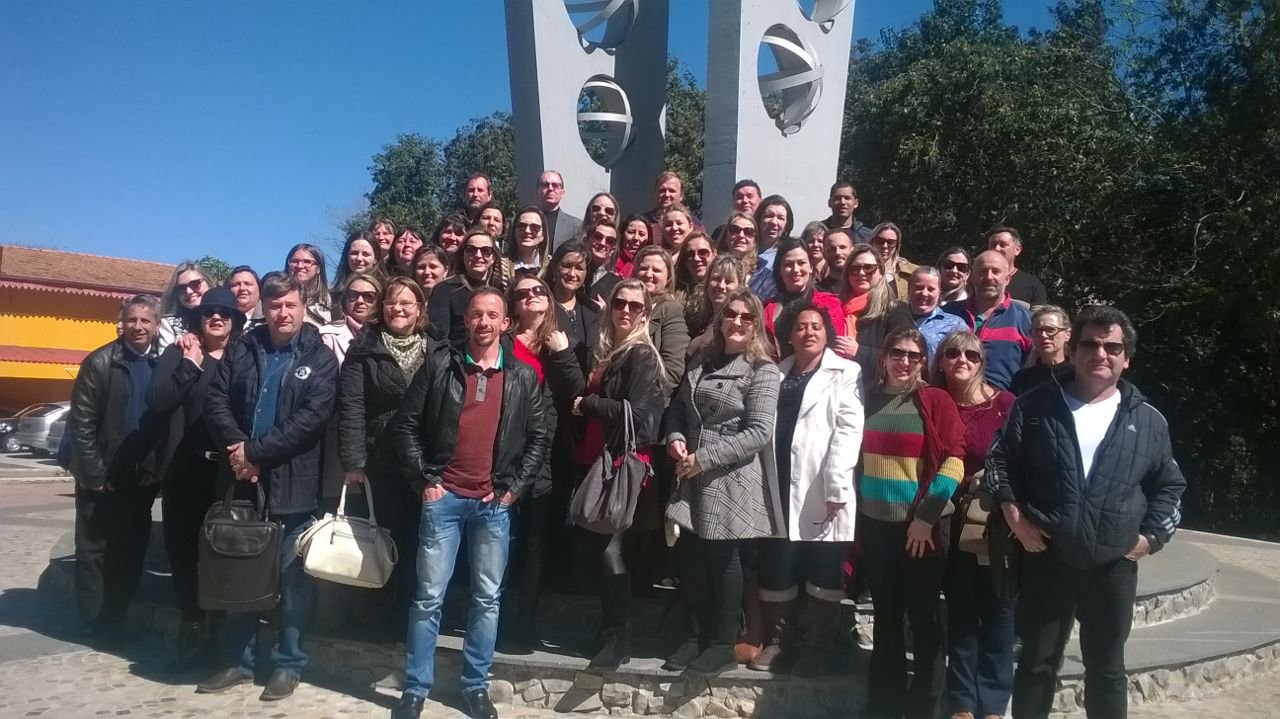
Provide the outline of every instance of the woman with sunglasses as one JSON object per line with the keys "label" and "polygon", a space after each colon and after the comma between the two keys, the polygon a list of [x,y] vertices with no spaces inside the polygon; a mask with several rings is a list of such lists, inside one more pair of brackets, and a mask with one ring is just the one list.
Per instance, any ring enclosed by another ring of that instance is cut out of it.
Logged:
{"label": "woman with sunglasses", "polygon": [[[609,192],[598,192],[589,200],[586,210],[582,216],[585,225],[597,222],[607,221],[616,226],[620,217],[620,206],[616,197]],[[584,233],[583,240],[589,242],[589,238]]]}
{"label": "woman with sunglasses", "polygon": [[840,300],[833,294],[817,290],[809,250],[801,239],[787,238],[778,247],[773,269],[774,279],[778,292],[764,307],[764,324],[780,358],[791,355],[790,335],[779,335],[775,333],[776,324],[785,319],[789,321],[798,306],[804,304],[816,306],[828,313],[836,330],[835,337],[843,337],[845,333],[845,322],[836,323],[837,318],[843,320],[844,314]]}
{"label": "woman with sunglasses", "polygon": [[538,274],[545,265],[550,253],[549,245],[545,230],[546,223],[545,216],[537,207],[529,206],[521,209],[512,224],[507,242],[507,256],[513,264],[515,271],[527,274]]}
{"label": "woman with sunglasses", "polygon": [[175,268],[160,303],[161,318],[158,327],[158,351],[163,351],[184,335],[197,330],[199,317],[197,309],[204,294],[210,290],[212,286],[207,274],[193,261],[184,261]]}
{"label": "woman with sunglasses", "polygon": [[1067,361],[1066,347],[1071,338],[1071,325],[1069,316],[1061,307],[1050,305],[1038,305],[1031,310],[1031,331],[1033,364],[1014,373],[1009,390],[1017,397],[1056,376],[1061,380],[1070,372],[1070,365]]}
{"label": "woman with sunglasses", "polygon": [[766,646],[747,666],[759,671],[791,670],[796,676],[817,676],[824,672],[830,658],[830,641],[836,634],[845,582],[841,567],[849,545],[854,539],[856,505],[854,475],[862,440],[863,411],[860,366],[828,349],[829,339],[836,335],[830,314],[812,303],[802,303],[778,325],[778,330],[795,352],[780,363],[781,380],[775,435],[779,496],[786,536],[761,542],[759,566],[759,594],[767,637]]}
{"label": "woman with sunglasses", "polygon": [[[379,525],[388,529],[401,557],[393,569],[389,582],[375,597],[376,612],[362,606],[361,615],[371,619],[380,637],[389,641],[402,640],[407,629],[408,610],[416,589],[416,557],[421,500],[401,476],[394,441],[387,430],[413,377],[435,346],[428,335],[424,293],[416,282],[404,277],[393,277],[371,297],[359,297],[373,309],[347,349],[341,372],[336,424],[337,462],[345,485],[359,485],[367,480],[373,489],[374,508]],[[364,293],[372,282],[356,283],[347,289]]]}
{"label": "woman with sunglasses", "polygon": [[440,247],[452,258],[458,252],[465,237],[469,224],[465,216],[458,214],[451,214],[440,221],[431,235],[431,244]]}
{"label": "woman with sunglasses", "polygon": [[330,290],[326,277],[327,273],[324,254],[318,247],[303,242],[292,247],[286,256],[285,272],[297,278],[303,288],[306,311],[304,321],[318,328],[333,320]]}
{"label": "woman with sunglasses", "polygon": [[[578,482],[607,445],[612,457],[621,457],[626,453],[624,408],[629,405],[639,457],[648,463],[650,456],[649,447],[657,442],[665,402],[663,393],[654,391],[662,383],[663,363],[649,333],[650,316],[654,308],[653,301],[642,282],[634,278],[620,281],[611,294],[592,354],[585,385],[571,407],[572,415],[585,417],[585,429],[576,451]],[[612,671],[631,659],[631,645],[629,614],[630,578],[623,554],[624,532],[606,535],[588,531],[600,560],[603,574],[601,592],[602,626],[598,637],[587,651],[592,669]]]}
{"label": "woman with sunglasses", "polygon": [[[885,337],[866,395],[862,456],[858,473],[858,534],[863,547],[862,563],[874,606],[874,645],[868,673],[868,714],[877,717],[931,717],[942,685],[942,636],[938,600],[943,581],[951,499],[963,475],[964,429],[952,397],[944,390],[927,385],[923,377],[927,345],[914,327],[894,329]],[[913,670],[908,680],[903,618],[909,617],[913,641]]]}
{"label": "woman with sunglasses", "polygon": [[583,229],[583,241],[588,250],[588,274],[586,282],[586,295],[591,304],[598,309],[603,309],[606,297],[610,295],[614,286],[623,278],[615,272],[620,240],[617,227],[612,219],[607,218],[588,222]]}
{"label": "woman with sunglasses", "polygon": [[743,271],[748,279],[747,284],[764,303],[772,299],[777,291],[771,265],[760,260],[757,245],[758,226],[754,217],[747,213],[736,211],[729,215],[723,227],[720,251],[739,258],[743,266]]}
{"label": "woman with sunglasses", "polygon": [[395,239],[385,261],[385,273],[386,277],[399,276],[409,277],[412,273],[412,261],[415,254],[424,244],[421,233],[415,227],[405,226]]}
{"label": "woman with sunglasses", "polygon": [[621,232],[615,271],[620,277],[627,278],[632,276],[634,259],[639,250],[653,242],[649,223],[643,214],[633,214],[625,219],[620,226]]}
{"label": "woman with sunglasses", "polygon": [[412,263],[413,278],[420,287],[425,298],[430,299],[433,289],[452,274],[452,257],[441,247],[429,244],[422,247],[415,253]]}
{"label": "woman with sunglasses", "polygon": [[878,357],[886,336],[895,329],[914,328],[914,321],[906,304],[894,301],[886,280],[884,262],[880,254],[869,244],[857,244],[852,250],[845,266],[845,280],[842,301],[844,335],[836,338],[833,349],[839,354],[860,364],[864,382],[870,382],[876,375]]}
{"label": "woman with sunglasses", "polygon": [[746,287],[746,279],[739,259],[730,255],[719,255],[711,263],[697,295],[698,303],[692,315],[686,313],[686,321],[692,338],[685,354],[691,360],[708,346],[714,333],[710,320],[722,306],[730,293],[741,287]]}
{"label": "woman with sunglasses", "polygon": [[483,227],[478,225],[467,231],[458,253],[454,255],[454,274],[436,285],[432,294],[433,300],[428,307],[430,326],[434,338],[456,344],[465,340],[466,334],[464,316],[473,290],[485,286],[490,286],[504,293],[508,290],[514,271],[511,261],[499,253],[496,237]]}
{"label": "woman with sunglasses", "polygon": [[707,328],[710,317],[697,318],[697,311],[701,303],[703,290],[710,265],[716,256],[717,252],[709,236],[702,232],[696,231],[688,235],[680,252],[675,258],[675,283],[674,296],[681,301],[684,306],[686,325],[690,325],[690,320],[702,319],[698,327],[688,326],[690,335],[695,336]]}
{"label": "woman with sunglasses", "polygon": [[663,419],[668,456],[675,462],[677,481],[665,514],[683,530],[680,537],[681,599],[688,604],[699,631],[666,660],[665,668],[715,675],[738,667],[735,646],[743,602],[743,556],[754,539],[779,536],[783,532],[782,511],[774,488],[777,484],[772,444],[780,377],[762,324],[762,306],[750,290],[743,287],[731,293],[712,321],[714,336],[705,360],[690,367]]}
{"label": "woman with sunglasses", "polygon": [[157,473],[163,480],[162,503],[164,537],[177,604],[181,614],[177,656],[164,670],[170,673],[185,673],[208,669],[217,658],[213,640],[219,633],[206,625],[208,618],[197,603],[198,538],[206,511],[216,501],[215,490],[219,459],[225,448],[216,445],[204,421],[204,402],[207,389],[230,342],[242,332],[246,320],[230,290],[216,287],[203,294],[194,311],[190,334],[184,332],[159,357],[145,400],[148,409],[157,415]]}
{"label": "woman with sunglasses", "polygon": [[969,331],[950,333],[938,347],[932,370],[932,384],[945,388],[957,406],[964,429],[964,479],[954,495],[958,511],[954,514],[945,580],[947,631],[946,710],[951,717],[963,719],[1003,717],[1010,698],[1013,680],[1014,600],[996,596],[982,525],[975,524],[965,533],[967,509],[981,485],[988,450],[996,432],[1003,424],[1016,398],[1009,392],[996,389],[985,380],[985,355],[980,339]]}
{"label": "woman with sunglasses", "polygon": [[971,264],[971,257],[966,250],[957,245],[946,250],[940,255],[937,266],[941,274],[941,282],[942,296],[939,304],[943,304],[953,301],[962,301],[968,298],[967,288]]}

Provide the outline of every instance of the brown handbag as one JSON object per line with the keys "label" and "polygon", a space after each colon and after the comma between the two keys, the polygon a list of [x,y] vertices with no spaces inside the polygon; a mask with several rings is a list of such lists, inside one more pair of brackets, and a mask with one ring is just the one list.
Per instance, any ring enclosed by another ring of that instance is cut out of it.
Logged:
{"label": "brown handbag", "polygon": [[986,531],[989,515],[994,507],[994,496],[981,485],[982,474],[980,470],[973,478],[959,508],[962,524],[957,547],[960,551],[986,556],[989,552],[986,536]]}

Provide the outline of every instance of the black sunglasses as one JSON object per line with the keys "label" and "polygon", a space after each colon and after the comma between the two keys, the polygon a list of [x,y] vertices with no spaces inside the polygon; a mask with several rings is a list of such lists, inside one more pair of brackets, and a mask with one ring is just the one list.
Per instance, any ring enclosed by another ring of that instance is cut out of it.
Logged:
{"label": "black sunglasses", "polygon": [[630,301],[620,298],[614,298],[611,303],[612,309],[616,311],[627,311],[632,314],[641,314],[645,309],[644,303],[637,301]]}
{"label": "black sunglasses", "polygon": [[980,352],[971,349],[963,350],[957,347],[948,347],[944,353],[945,359],[952,360],[958,359],[963,354],[966,359],[971,362],[976,364],[982,361],[982,356]]}

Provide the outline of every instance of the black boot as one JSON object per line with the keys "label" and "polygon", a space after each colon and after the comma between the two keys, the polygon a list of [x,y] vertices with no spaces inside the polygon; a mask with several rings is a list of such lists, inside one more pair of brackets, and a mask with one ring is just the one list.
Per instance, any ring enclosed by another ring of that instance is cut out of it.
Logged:
{"label": "black boot", "polygon": [[628,573],[604,577],[603,605],[602,609],[604,646],[594,655],[588,667],[600,671],[613,671],[631,660],[631,642],[629,621],[630,579]]}
{"label": "black boot", "polygon": [[681,596],[681,604],[683,609],[685,629],[685,638],[681,645],[668,657],[661,668],[668,671],[684,671],[693,660],[698,657],[704,647],[704,643],[700,641],[701,631],[701,623],[696,609],[690,605],[687,597]]}
{"label": "black boot", "polygon": [[167,674],[184,674],[211,669],[214,656],[210,640],[205,636],[203,622],[196,620],[183,622],[179,628],[177,643],[178,647],[176,657],[163,667],[162,671]]}
{"label": "black boot", "polygon": [[804,603],[799,620],[799,637],[797,657],[791,672],[797,676],[812,677],[820,676],[826,672],[831,660],[832,638],[837,636],[836,627],[839,621],[840,602],[820,599],[808,593],[804,598]]}
{"label": "black boot", "polygon": [[735,608],[731,610],[717,610],[713,615],[715,633],[710,644],[698,657],[688,664],[688,671],[699,674],[715,675],[736,669],[738,664],[734,646],[739,626],[740,610]]}

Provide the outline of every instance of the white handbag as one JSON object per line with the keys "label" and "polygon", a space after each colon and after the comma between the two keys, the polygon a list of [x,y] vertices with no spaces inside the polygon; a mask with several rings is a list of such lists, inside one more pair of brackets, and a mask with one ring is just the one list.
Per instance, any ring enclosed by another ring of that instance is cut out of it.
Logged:
{"label": "white handbag", "polygon": [[377,526],[371,488],[366,478],[363,484],[369,508],[369,518],[349,517],[344,513],[348,486],[343,486],[336,515],[327,513],[303,534],[298,543],[298,553],[303,559],[305,571],[312,576],[344,585],[368,588],[379,588],[386,584],[398,559],[397,549],[388,530]]}

